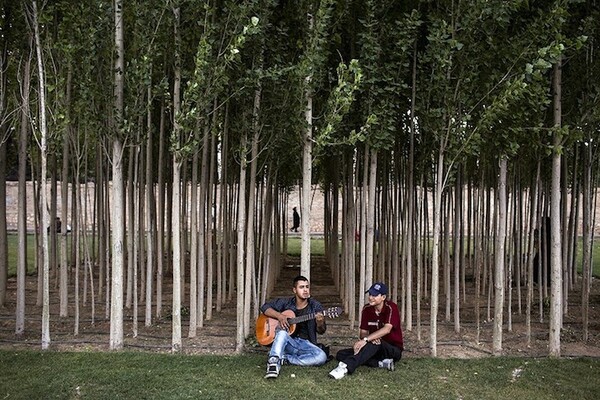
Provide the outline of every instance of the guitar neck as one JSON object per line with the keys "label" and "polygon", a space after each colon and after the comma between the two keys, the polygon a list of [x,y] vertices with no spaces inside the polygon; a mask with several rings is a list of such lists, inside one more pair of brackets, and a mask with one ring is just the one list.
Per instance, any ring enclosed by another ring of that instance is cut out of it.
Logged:
{"label": "guitar neck", "polygon": [[316,318],[316,313],[313,312],[308,314],[297,317],[292,318],[288,318],[288,323],[291,324],[295,324],[307,321]]}

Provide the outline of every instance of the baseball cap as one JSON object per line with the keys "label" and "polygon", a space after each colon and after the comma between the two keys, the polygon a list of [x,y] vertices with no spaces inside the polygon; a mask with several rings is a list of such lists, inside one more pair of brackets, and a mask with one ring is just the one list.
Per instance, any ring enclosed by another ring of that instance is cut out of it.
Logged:
{"label": "baseball cap", "polygon": [[382,295],[387,295],[388,291],[388,290],[387,286],[383,283],[381,282],[377,282],[372,285],[365,293],[368,293],[373,296]]}

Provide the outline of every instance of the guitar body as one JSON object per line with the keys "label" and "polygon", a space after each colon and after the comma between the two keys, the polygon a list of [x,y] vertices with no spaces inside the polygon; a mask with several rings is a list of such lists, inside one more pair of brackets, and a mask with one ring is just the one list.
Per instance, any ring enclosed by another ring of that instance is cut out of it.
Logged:
{"label": "guitar body", "polygon": [[[259,344],[264,345],[270,345],[274,340],[278,329],[281,329],[278,320],[273,318],[268,317],[261,313],[258,317],[256,324],[256,337]],[[295,313],[291,310],[286,310],[281,313],[289,319],[295,317]],[[295,324],[292,324],[288,330],[291,335],[295,330]]]}
{"label": "guitar body", "polygon": [[[256,323],[256,336],[258,343],[265,346],[269,345],[274,341],[277,331],[281,328],[277,319],[268,317],[261,313],[258,317]],[[293,334],[296,328],[296,324],[302,322],[316,318],[317,313],[311,313],[299,317],[295,317],[295,313],[291,310],[286,310],[281,313],[286,316],[290,325],[288,331],[290,335]],[[325,317],[332,318],[337,318],[342,312],[342,307],[331,307],[319,313]]]}

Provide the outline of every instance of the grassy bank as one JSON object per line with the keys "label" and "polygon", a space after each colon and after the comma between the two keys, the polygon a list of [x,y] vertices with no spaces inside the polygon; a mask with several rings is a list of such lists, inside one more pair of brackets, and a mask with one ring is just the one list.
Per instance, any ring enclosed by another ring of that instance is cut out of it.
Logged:
{"label": "grassy bank", "polygon": [[18,351],[0,350],[0,359],[3,371],[0,375],[0,398],[107,399],[177,399],[192,398],[215,399],[277,399],[286,398],[335,399],[346,398],[369,399],[496,399],[500,398],[537,399],[596,399],[600,390],[600,360],[588,359],[541,359],[489,358],[472,360],[405,359],[398,363],[395,372],[361,367],[352,375],[338,381],[328,378],[328,372],[336,365],[333,361],[321,367],[284,366],[281,376],[276,380],[264,380],[264,357],[257,355],[229,356],[192,356],[127,352],[109,353]]}

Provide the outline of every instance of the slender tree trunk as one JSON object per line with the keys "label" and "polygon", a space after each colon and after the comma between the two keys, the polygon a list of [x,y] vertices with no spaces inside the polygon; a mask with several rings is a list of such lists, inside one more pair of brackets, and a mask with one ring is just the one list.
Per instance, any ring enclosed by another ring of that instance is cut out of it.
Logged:
{"label": "slender tree trunk", "polygon": [[198,311],[198,297],[201,293],[198,286],[198,249],[201,245],[198,240],[198,182],[197,182],[199,154],[196,151],[193,156],[192,163],[191,192],[191,199],[190,203],[191,209],[190,215],[191,237],[190,264],[190,316],[188,337],[192,338],[196,337],[198,324],[198,317],[202,318],[202,313]]}
{"label": "slender tree trunk", "polygon": [[257,208],[255,204],[257,179],[256,178],[258,159],[258,146],[260,131],[259,118],[260,112],[261,90],[260,84],[255,91],[253,110],[253,135],[251,145],[250,178],[249,184],[250,186],[247,191],[248,195],[248,202],[246,232],[247,238],[245,259],[246,257],[245,290],[244,307],[246,311],[244,314],[245,319],[244,324],[245,329],[244,334],[245,339],[250,333],[250,319],[251,291],[253,282],[255,278],[255,251],[256,245],[254,240],[256,236],[254,222]]}
{"label": "slender tree trunk", "polygon": [[245,133],[242,133],[242,137],[240,146],[241,150],[238,202],[237,240],[237,281],[236,285],[237,289],[237,324],[236,347],[236,352],[241,353],[244,346],[246,327],[244,326],[245,320],[244,313],[247,311],[245,307],[245,280],[250,278],[245,276],[244,250],[245,246],[246,211],[246,200],[245,196],[246,190],[245,186],[247,165],[246,157],[247,151],[247,138]]}
{"label": "slender tree trunk", "polygon": [[155,253],[154,249],[155,237],[155,214],[153,172],[154,167],[153,156],[152,114],[150,108],[152,97],[151,85],[148,86],[147,93],[148,107],[146,125],[147,132],[146,149],[146,164],[144,192],[145,202],[145,229],[140,234],[145,234],[146,244],[146,294],[146,324],[151,323],[153,290],[154,272],[155,261],[154,260]]}
{"label": "slender tree trunk", "polygon": [[432,357],[437,357],[437,320],[439,304],[439,264],[441,219],[441,212],[442,194],[444,186],[444,153],[443,146],[441,146],[438,155],[436,181],[436,187],[433,217],[433,238],[432,261],[431,288],[430,323],[430,349]]}
{"label": "slender tree trunk", "polygon": [[[216,311],[221,312],[223,303],[226,301],[227,287],[227,281],[228,252],[227,239],[229,230],[227,214],[228,198],[228,190],[227,180],[228,172],[227,163],[222,163],[220,178],[218,213],[217,232],[223,232],[217,239],[217,288]],[[223,136],[221,149],[221,153],[219,159],[221,159],[228,154],[228,130],[229,108],[228,102],[225,109],[225,114],[223,126]]]}
{"label": "slender tree trunk", "polygon": [[374,276],[374,262],[375,254],[374,250],[375,222],[376,190],[377,180],[376,182],[378,151],[374,148],[370,148],[369,167],[369,179],[368,194],[365,198],[367,204],[366,247],[366,259],[365,282],[365,286],[361,289],[363,292],[369,288],[373,282]]}
{"label": "slender tree trunk", "polygon": [[8,243],[7,230],[6,207],[6,193],[7,141],[9,137],[7,126],[4,122],[6,117],[6,91],[7,87],[6,82],[7,81],[6,74],[8,50],[8,46],[4,45],[4,40],[0,39],[2,46],[0,57],[0,308],[4,307],[6,299],[6,295],[8,275]]}
{"label": "slender tree trunk", "polygon": [[[206,238],[205,242],[206,252],[206,306],[205,304],[206,311],[205,320],[211,320],[213,311],[213,294],[215,263],[216,258],[214,249],[216,218],[216,211],[214,206],[217,188],[214,182],[216,169],[216,142],[217,140],[216,129],[211,129],[209,143],[209,160],[207,185],[206,210],[206,217],[209,221],[206,225]],[[218,114],[215,109],[213,123],[213,127],[217,126],[217,118]],[[215,107],[216,109],[216,99],[215,101]]]}
{"label": "slender tree trunk", "polygon": [[406,288],[405,296],[406,300],[405,326],[407,331],[412,331],[413,327],[412,297],[413,283],[413,255],[414,247],[415,205],[414,168],[414,155],[415,151],[414,144],[416,132],[416,128],[415,124],[416,120],[415,116],[417,81],[417,47],[415,43],[413,48],[411,98],[410,123],[410,139],[407,178],[407,201],[408,205],[406,223],[406,266],[407,271],[405,288]]}
{"label": "slender tree trunk", "polygon": [[162,288],[164,264],[165,230],[165,178],[164,168],[167,164],[165,160],[165,121],[166,117],[165,100],[161,100],[161,109],[159,135],[159,154],[157,162],[158,168],[157,186],[158,190],[157,215],[157,262],[156,285],[156,317],[159,318],[162,316]]}
{"label": "slender tree trunk", "polygon": [[[347,295],[346,293],[347,310],[351,328],[353,328],[356,321],[356,317],[357,311],[355,301],[356,295],[355,291],[356,285],[356,276],[355,272],[356,268],[356,246],[356,209],[354,183],[354,176],[353,167],[355,164],[355,152],[353,152],[351,157],[347,157],[352,161],[347,168],[347,177],[345,185],[346,189],[345,193],[346,213],[346,230],[344,235],[345,239],[346,267]],[[360,303],[364,297],[361,292],[358,298]]]}
{"label": "slender tree trunk", "polygon": [[8,242],[7,231],[6,208],[6,142],[0,140],[0,308],[5,305],[7,281],[8,277]]}
{"label": "slender tree trunk", "polygon": [[18,238],[17,261],[16,310],[16,319],[15,334],[19,336],[23,335],[25,330],[25,290],[27,270],[27,185],[26,179],[27,167],[28,138],[29,126],[29,116],[30,110],[29,106],[31,55],[25,61],[23,72],[21,88],[22,97],[21,110],[21,118],[19,138],[18,163],[18,204],[17,227]]}
{"label": "slender tree trunk", "polygon": [[208,168],[209,164],[208,159],[209,156],[210,130],[209,126],[205,126],[202,142],[201,176],[200,180],[199,197],[201,203],[198,218],[199,231],[198,240],[197,287],[198,295],[197,320],[196,322],[199,327],[203,327],[205,316],[205,307],[206,271],[208,266],[206,261],[207,257],[206,236],[207,229],[206,225],[207,211],[211,207],[206,204],[208,189]]}
{"label": "slender tree trunk", "polygon": [[123,143],[119,136],[123,115],[124,75],[124,68],[123,7],[122,0],[115,0],[115,46],[116,50],[115,67],[115,91],[114,95],[115,107],[115,129],[113,141],[112,164],[112,188],[113,192],[112,205],[112,262],[110,316],[110,349],[119,351],[123,346],[123,275],[124,253],[123,245],[124,241],[124,223],[123,150]]}
{"label": "slender tree trunk", "polygon": [[459,170],[456,181],[455,190],[455,199],[453,237],[453,260],[454,282],[454,329],[456,333],[460,333],[460,281],[461,265],[463,265],[463,260],[461,259],[462,239],[461,233],[462,225],[462,196],[461,196],[463,188],[461,178],[462,176]]}
{"label": "slender tree trunk", "polygon": [[[171,232],[173,257],[172,266],[172,340],[172,352],[181,352],[182,342],[181,313],[181,263],[182,259],[181,252],[182,248],[181,243],[181,231],[180,227],[181,219],[180,215],[181,203],[181,169],[182,161],[178,159],[178,155],[173,157],[172,185],[171,214]],[[178,120],[181,109],[181,58],[180,54],[181,39],[179,31],[180,25],[180,7],[173,8],[174,18],[174,41],[175,39],[174,69],[173,112],[175,118],[173,130],[173,136],[179,145],[181,126]]]}
{"label": "slender tree trunk", "polygon": [[[68,238],[67,233],[68,223],[68,199],[69,165],[70,156],[69,151],[69,145],[71,133],[71,122],[69,117],[69,123],[65,128],[63,139],[63,145],[61,183],[61,221],[62,219],[60,234],[60,316],[64,318],[68,316],[68,258],[68,253],[67,244]],[[70,109],[71,98],[72,66],[70,63],[68,69],[67,83],[66,106]]]}
{"label": "slender tree trunk", "polygon": [[368,177],[368,161],[370,154],[369,146],[367,145],[364,152],[363,161],[363,168],[362,185],[360,193],[360,207],[359,212],[360,216],[359,239],[360,264],[359,265],[359,286],[358,288],[359,294],[358,310],[362,310],[366,300],[365,291],[370,287],[367,286],[366,269],[367,259],[366,242],[367,210]]}
{"label": "slender tree trunk", "polygon": [[560,357],[561,350],[560,341],[560,336],[562,324],[562,273],[561,223],[560,206],[561,200],[560,183],[561,179],[562,135],[560,131],[562,118],[561,103],[561,78],[562,64],[560,59],[554,67],[554,126],[556,130],[554,134],[552,165],[551,212],[551,232],[550,236],[551,240],[551,259],[550,263],[551,269],[550,334],[549,337],[549,355],[553,357]]}
{"label": "slender tree trunk", "polygon": [[531,314],[533,303],[533,282],[534,278],[533,265],[533,259],[535,255],[535,243],[537,239],[535,236],[535,228],[538,222],[537,217],[538,199],[538,195],[541,167],[541,163],[538,159],[535,181],[530,196],[531,200],[529,241],[528,247],[527,288],[526,324],[527,336],[527,344],[531,344]]}
{"label": "slender tree trunk", "polygon": [[[127,200],[126,205],[127,224],[128,228],[126,233],[127,239],[127,250],[128,254],[127,261],[127,269],[126,292],[125,307],[129,308],[132,306],[133,296],[133,284],[137,285],[137,282],[133,283],[133,271],[138,269],[137,268],[134,262],[135,255],[134,244],[134,216],[136,207],[135,204],[134,173],[133,171],[136,148],[132,145],[129,149],[128,171],[127,175],[126,196]],[[134,324],[138,322],[135,320]]]}
{"label": "slender tree trunk", "polygon": [[591,280],[593,240],[593,231],[591,226],[592,216],[592,191],[595,189],[592,184],[592,167],[593,163],[592,156],[592,145],[583,146],[585,151],[583,166],[584,175],[583,180],[583,207],[582,214],[583,218],[582,259],[582,290],[581,301],[582,306],[581,310],[583,329],[583,340],[587,342],[589,339],[589,304],[591,284]]}
{"label": "slender tree trunk", "polygon": [[[303,145],[303,157],[302,192],[303,194],[301,204],[301,224],[302,228],[301,237],[301,265],[300,274],[310,280],[310,258],[311,254],[310,243],[311,238],[310,226],[311,212],[310,208],[311,204],[312,172],[312,92],[307,88],[306,97],[306,101],[305,120],[307,124],[304,134]],[[306,81],[310,83],[311,77],[307,77]]]}
{"label": "slender tree trunk", "polygon": [[35,39],[37,63],[38,69],[39,99],[41,142],[41,180],[42,184],[41,191],[41,213],[42,217],[41,226],[43,263],[42,312],[42,336],[41,341],[42,349],[48,349],[51,341],[50,336],[50,319],[49,278],[48,223],[49,219],[47,207],[48,201],[48,197],[46,181],[47,167],[47,140],[46,100],[45,96],[46,86],[41,44],[38,20],[37,2],[33,0],[33,10],[32,15]]}
{"label": "slender tree trunk", "polygon": [[[152,161],[152,134],[150,116],[148,111],[148,137],[146,145],[146,172],[138,172],[143,177],[138,184],[140,203],[144,203],[144,207],[137,207],[138,214],[138,224],[143,226],[138,235],[138,241],[140,249],[143,249],[144,240],[139,238],[141,234],[145,241],[147,246],[145,256],[143,251],[139,254],[140,262],[139,261],[140,269],[145,271],[146,285],[145,298],[146,296],[146,324],[152,324],[152,298],[154,287],[154,255],[152,249],[153,238],[152,231],[152,213],[153,207],[152,200],[153,196],[152,173],[153,166]],[[149,97],[152,94],[148,93]]]}
{"label": "slender tree trunk", "polygon": [[174,159],[173,164],[173,181],[172,222],[173,254],[173,280],[172,311],[172,352],[176,353],[181,351],[182,347],[181,307],[181,278],[182,258],[181,231],[180,227],[181,221],[180,211],[181,207],[181,168],[182,162]]}
{"label": "slender tree trunk", "polygon": [[502,351],[502,340],[505,288],[505,251],[506,237],[507,205],[506,183],[507,179],[507,158],[501,155],[500,162],[500,171],[498,181],[497,232],[496,236],[495,257],[494,290],[494,300],[495,298],[494,311],[493,340],[493,351],[495,355],[500,355]]}

